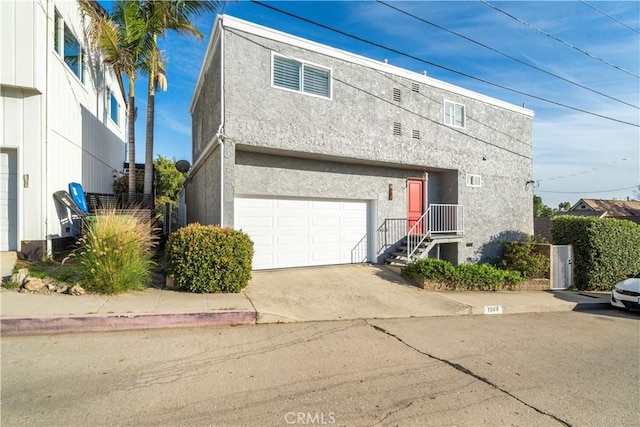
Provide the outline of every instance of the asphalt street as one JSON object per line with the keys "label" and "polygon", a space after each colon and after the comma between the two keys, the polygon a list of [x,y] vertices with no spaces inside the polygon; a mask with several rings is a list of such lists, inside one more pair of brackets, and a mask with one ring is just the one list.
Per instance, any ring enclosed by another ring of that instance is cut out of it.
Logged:
{"label": "asphalt street", "polygon": [[242,426],[289,425],[421,425],[564,425],[577,426],[638,425],[640,410],[640,317],[610,309],[590,313],[580,312],[318,322],[80,334],[2,337],[1,420],[3,426],[109,426],[116,425],[183,426],[234,425]]}

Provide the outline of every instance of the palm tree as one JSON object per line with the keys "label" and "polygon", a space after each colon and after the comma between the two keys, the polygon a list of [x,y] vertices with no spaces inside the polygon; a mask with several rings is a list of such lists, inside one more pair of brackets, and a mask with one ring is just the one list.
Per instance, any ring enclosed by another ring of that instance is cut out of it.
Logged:
{"label": "palm tree", "polygon": [[180,34],[189,34],[200,40],[204,37],[191,21],[192,17],[215,12],[218,8],[221,2],[209,0],[142,0],[141,6],[150,28],[149,30],[153,41],[153,50],[148,57],[145,67],[149,77],[148,90],[145,155],[144,195],[152,195],[153,167],[154,123],[155,103],[155,88],[166,90],[167,83],[164,71],[164,62],[156,40],[168,30],[176,31]]}
{"label": "palm tree", "polygon": [[141,5],[138,1],[117,0],[114,4],[112,12],[109,14],[94,1],[88,0],[80,0],[81,11],[88,17],[86,28],[89,41],[101,54],[103,62],[112,67],[115,72],[128,79],[128,131],[129,153],[129,176],[128,189],[130,196],[135,193],[136,180],[135,167],[135,82],[142,63],[146,63],[153,49],[153,41],[147,20],[142,12]]}

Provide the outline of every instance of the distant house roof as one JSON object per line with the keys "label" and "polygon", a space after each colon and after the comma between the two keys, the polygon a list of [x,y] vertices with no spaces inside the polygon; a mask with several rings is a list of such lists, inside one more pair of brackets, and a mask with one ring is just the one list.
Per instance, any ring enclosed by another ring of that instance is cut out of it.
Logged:
{"label": "distant house roof", "polygon": [[580,199],[575,205],[570,208],[567,214],[574,215],[609,217],[631,220],[640,224],[640,201],[632,200],[615,200],[593,199]]}

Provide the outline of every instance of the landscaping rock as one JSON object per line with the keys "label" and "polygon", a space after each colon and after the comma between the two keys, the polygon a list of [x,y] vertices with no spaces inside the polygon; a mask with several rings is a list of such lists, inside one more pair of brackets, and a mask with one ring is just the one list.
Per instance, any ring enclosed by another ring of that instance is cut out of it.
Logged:
{"label": "landscaping rock", "polygon": [[70,288],[66,285],[62,285],[56,289],[56,292],[59,293],[67,293],[67,292],[69,289]]}
{"label": "landscaping rock", "polygon": [[68,292],[71,295],[76,296],[83,295],[86,293],[84,289],[79,285],[75,285],[69,289]]}
{"label": "landscaping rock", "polygon": [[23,268],[18,270],[18,272],[12,275],[10,281],[14,283],[19,287],[21,287],[29,276],[29,271],[27,268]]}
{"label": "landscaping rock", "polygon": [[46,286],[43,280],[39,278],[35,278],[31,277],[26,280],[22,286],[26,291],[31,292],[37,292],[41,290]]}

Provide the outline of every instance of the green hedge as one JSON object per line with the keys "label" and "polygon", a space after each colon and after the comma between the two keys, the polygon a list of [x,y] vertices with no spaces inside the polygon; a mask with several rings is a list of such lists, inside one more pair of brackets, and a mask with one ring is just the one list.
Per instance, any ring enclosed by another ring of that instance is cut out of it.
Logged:
{"label": "green hedge", "polygon": [[411,280],[421,277],[442,283],[446,289],[493,291],[508,289],[515,289],[524,279],[520,273],[516,271],[499,269],[489,264],[463,264],[456,267],[447,261],[431,258],[425,258],[413,262],[404,267],[401,272],[403,276]]}
{"label": "green hedge", "polygon": [[602,218],[567,216],[559,216],[552,219],[551,231],[554,244],[573,244],[573,255],[575,282],[576,287],[581,290],[610,290],[615,283],[626,278],[627,274],[640,272],[640,226],[630,221],[606,218]]}
{"label": "green hedge", "polygon": [[501,265],[504,269],[518,271],[526,278],[549,278],[550,262],[550,256],[540,252],[539,245],[533,241],[525,242],[503,242],[502,246],[503,250],[503,260]]}
{"label": "green hedge", "polygon": [[174,278],[175,284],[192,292],[208,293],[219,292],[240,292],[248,283],[251,277],[253,250],[253,243],[247,235],[241,231],[217,226],[206,226],[194,223],[180,229],[172,234],[168,240],[166,249],[168,273]]}

